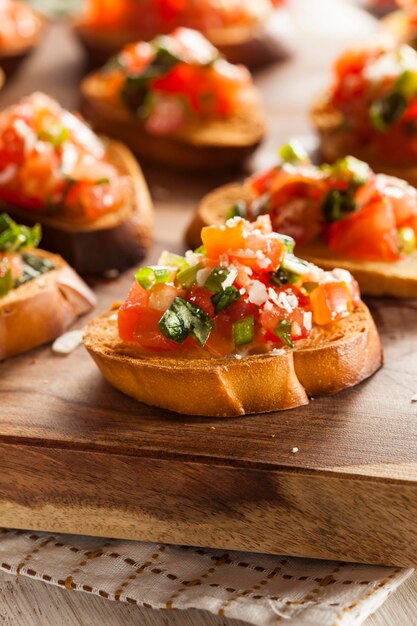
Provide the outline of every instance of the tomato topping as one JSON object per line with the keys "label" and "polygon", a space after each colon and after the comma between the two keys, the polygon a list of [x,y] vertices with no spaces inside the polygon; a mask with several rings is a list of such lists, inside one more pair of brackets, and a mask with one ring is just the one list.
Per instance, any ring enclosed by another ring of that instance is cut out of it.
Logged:
{"label": "tomato topping", "polygon": [[127,178],[119,175],[115,167],[108,162],[105,149],[102,143],[81,119],[61,108],[56,101],[39,92],[0,112],[0,199],[24,208],[37,211],[57,211],[79,221],[94,220],[106,213],[117,210],[126,203],[130,192],[130,184]]}
{"label": "tomato topping", "polygon": [[33,9],[24,2],[12,0],[1,0],[0,39],[0,49],[6,50],[10,48],[13,50],[32,39],[41,28],[41,19],[33,10]]}
{"label": "tomato topping", "polygon": [[314,324],[325,325],[349,315],[361,303],[357,283],[345,269],[326,272],[293,256],[291,240],[273,232],[269,216],[263,214],[253,224],[241,218],[229,219],[224,226],[205,227],[202,232],[204,247],[183,257],[165,252],[161,256],[160,265],[143,268],[136,273],[136,279],[118,314],[119,333],[121,340],[136,344],[139,350],[158,352],[175,351],[192,358],[225,356],[247,350],[251,353],[267,352],[275,347],[289,349],[296,347],[296,342],[309,336]]}

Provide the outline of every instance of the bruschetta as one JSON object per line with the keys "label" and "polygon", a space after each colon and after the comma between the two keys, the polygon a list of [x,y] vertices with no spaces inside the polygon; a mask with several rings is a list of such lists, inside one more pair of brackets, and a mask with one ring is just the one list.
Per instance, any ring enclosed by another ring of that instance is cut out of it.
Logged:
{"label": "bruschetta", "polygon": [[229,64],[200,33],[187,29],[179,29],[171,35],[161,36],[149,43],[143,42],[129,45],[98,72],[90,74],[82,83],[82,111],[97,132],[104,132],[123,141],[141,158],[187,171],[225,168],[239,165],[256,149],[265,134],[265,123],[259,95],[246,68]]}
{"label": "bruschetta", "polygon": [[180,413],[224,417],[288,409],[308,403],[308,396],[332,394],[358,383],[374,373],[382,363],[381,344],[371,315],[361,300],[357,284],[349,272],[339,269],[327,272],[294,256],[294,241],[289,237],[272,232],[270,217],[265,214],[252,223],[239,217],[232,218],[223,225],[203,227],[201,234],[203,246],[183,257],[164,252],[157,265],[139,268],[126,300],[88,325],[84,340],[86,347],[108,381],[121,391],[142,402]]}
{"label": "bruschetta", "polygon": [[96,302],[94,294],[75,272],[61,257],[37,248],[41,234],[41,229],[39,224],[31,228],[19,225],[5,214],[0,214],[0,361],[52,341],[66,331],[77,318],[95,306]]}
{"label": "bruschetta", "polygon": [[48,250],[61,254],[80,274],[101,274],[113,269],[121,270],[136,264],[143,256],[152,241],[153,219],[152,202],[140,168],[130,151],[119,142],[99,139],[79,117],[63,109],[56,101],[41,93],[35,93],[18,103],[0,112],[0,203],[5,206],[10,215],[27,224],[41,222],[43,229],[43,244]]}
{"label": "bruschetta", "polygon": [[303,257],[325,269],[331,269],[336,266],[350,271],[357,280],[363,293],[376,296],[386,295],[401,298],[417,298],[417,191],[403,180],[382,174],[375,174],[367,164],[353,157],[346,157],[330,165],[313,166],[301,146],[294,143],[280,149],[284,160],[280,165],[252,177],[242,183],[228,184],[208,194],[202,201],[188,230],[187,240],[190,245],[198,245],[201,227],[212,223],[220,225],[233,215],[240,215],[253,220],[260,214],[269,214],[274,230],[293,236]]}
{"label": "bruschetta", "polygon": [[391,8],[391,12],[386,15],[381,22],[382,28],[386,33],[393,37],[394,41],[398,44],[407,44],[417,49],[417,4],[412,0],[397,0]]}
{"label": "bruschetta", "polygon": [[33,51],[40,41],[44,30],[44,19],[26,2],[19,0],[1,0],[0,5],[0,67],[8,74],[14,71],[24,58]]}
{"label": "bruschetta", "polygon": [[288,55],[291,48],[291,30],[284,0],[227,0],[220,3],[216,0],[188,0],[174,3],[170,0],[141,0],[119,0],[113,3],[102,0],[88,0],[85,4],[84,12],[74,23],[74,28],[88,55],[91,65],[96,66],[102,65],[125,45],[137,40],[150,40],[161,34],[167,34],[180,26],[201,31],[232,63],[242,63],[253,69],[278,60]]}
{"label": "bruschetta", "polygon": [[322,158],[331,162],[346,155],[351,154],[367,162],[374,170],[402,178],[417,186],[417,145],[416,140],[417,118],[417,52],[408,45],[397,46],[379,40],[366,46],[349,49],[338,59],[334,67],[333,83],[328,91],[317,99],[312,108],[312,121],[320,137]]}

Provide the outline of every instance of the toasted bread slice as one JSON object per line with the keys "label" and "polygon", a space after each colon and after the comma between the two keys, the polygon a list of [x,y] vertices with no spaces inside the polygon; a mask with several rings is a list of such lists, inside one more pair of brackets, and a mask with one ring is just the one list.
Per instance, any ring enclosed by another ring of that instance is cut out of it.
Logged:
{"label": "toasted bread slice", "polygon": [[190,171],[207,170],[235,167],[241,164],[257,147],[265,134],[265,123],[258,92],[254,88],[252,101],[247,103],[232,117],[225,119],[214,119],[201,124],[196,123],[173,135],[160,137],[148,133],[142,120],[136,118],[126,109],[118,98],[110,98],[101,75],[97,72],[87,76],[81,84],[82,99],[81,110],[97,132],[101,132],[119,139],[128,145],[138,157],[182,170]]}
{"label": "toasted bread slice", "polygon": [[151,198],[141,170],[131,152],[119,142],[107,141],[107,153],[110,161],[122,175],[128,175],[131,180],[131,200],[119,211],[106,214],[96,220],[83,223],[78,223],[67,217],[36,213],[14,206],[7,205],[7,212],[14,218],[26,224],[42,223],[42,242],[44,247],[53,252],[61,254],[79,274],[101,274],[113,269],[122,270],[132,266],[142,258],[152,243],[154,218]]}
{"label": "toasted bread slice", "polygon": [[79,316],[87,312],[95,306],[96,299],[93,293],[89,288],[66,262],[59,256],[51,254],[43,250],[35,250],[31,253],[51,261],[56,265],[54,269],[18,287],[0,299],[0,360],[16,355],[51,341],[66,331]]}
{"label": "toasted bread slice", "polygon": [[362,304],[351,316],[328,327],[315,327],[307,340],[298,341],[296,350],[278,350],[276,354],[253,355],[238,359],[233,357],[198,359],[135,356],[135,346],[122,342],[118,336],[117,310],[112,310],[87,325],[84,340],[85,346],[108,381],[119,390],[139,401],[183,414],[225,417],[289,409],[309,403],[308,397],[325,394],[333,394],[360,382],[374,373],[382,364],[382,349],[377,331],[367,307]]}
{"label": "toasted bread slice", "polygon": [[343,125],[343,119],[340,113],[333,106],[327,94],[324,94],[314,102],[311,112],[312,122],[320,137],[320,153],[323,161],[331,163],[348,154],[366,162],[377,173],[382,173],[406,180],[413,186],[417,186],[417,161],[406,166],[394,166],[387,161],[379,148],[374,143],[363,144],[356,138],[354,133],[345,129]]}
{"label": "toasted bread slice", "polygon": [[[396,262],[368,261],[351,260],[332,252],[324,242],[317,241],[304,246],[297,246],[297,255],[327,270],[337,267],[345,269],[351,272],[359,283],[362,293],[373,296],[389,296],[397,298],[417,298],[417,251]],[[201,228],[211,224],[223,224],[230,208],[240,200],[247,201],[251,199],[250,191],[240,183],[225,185],[206,195],[202,200],[186,232],[186,238],[187,244],[194,248],[201,244],[200,236]]]}
{"label": "toasted bread slice", "polygon": [[[287,12],[281,8],[274,11],[267,10],[261,14],[256,22],[248,25],[218,28],[204,34],[213,45],[232,63],[241,63],[252,69],[258,68],[286,58],[292,51],[292,33]],[[127,44],[140,39],[151,39],[159,33],[140,33],[132,30],[102,29],[94,27],[80,21],[74,21],[73,26],[75,31],[86,52],[90,67],[94,68],[103,65],[114,54]]]}
{"label": "toasted bread slice", "polygon": [[26,36],[16,39],[13,45],[9,45],[0,49],[0,68],[8,75],[12,74],[18,67],[25,58],[31,54],[40,42],[45,30],[46,20],[42,16],[31,9],[34,13],[36,22],[34,31],[30,37]]}

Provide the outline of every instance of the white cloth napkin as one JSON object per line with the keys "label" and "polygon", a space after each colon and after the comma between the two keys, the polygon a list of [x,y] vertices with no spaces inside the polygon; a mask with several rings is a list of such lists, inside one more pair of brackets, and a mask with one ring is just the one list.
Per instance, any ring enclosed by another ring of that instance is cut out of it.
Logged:
{"label": "white cloth napkin", "polygon": [[8,573],[23,575],[65,588],[94,594],[109,600],[125,602],[155,609],[203,609],[222,616],[239,619],[260,626],[271,626],[283,622],[290,626],[343,626],[360,624],[385,601],[389,594],[411,575],[412,569],[372,566],[278,556],[272,556],[119,540],[53,534],[16,530],[0,529],[0,569]]}

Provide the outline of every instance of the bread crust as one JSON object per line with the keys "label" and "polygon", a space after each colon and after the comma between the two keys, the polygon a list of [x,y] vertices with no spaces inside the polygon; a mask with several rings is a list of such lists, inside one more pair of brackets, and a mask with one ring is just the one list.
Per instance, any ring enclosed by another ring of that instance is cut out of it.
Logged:
{"label": "bread crust", "polygon": [[131,195],[129,203],[119,211],[106,214],[93,222],[77,223],[68,218],[44,215],[9,205],[7,211],[14,218],[29,225],[39,221],[42,226],[42,243],[48,250],[62,255],[75,270],[81,274],[102,274],[109,270],[115,269],[120,271],[130,267],[142,259],[152,243],[154,222],[153,207],[149,191],[141,170],[129,149],[119,142],[110,140],[107,143],[107,151],[110,161],[122,175],[128,175],[131,180]]}
{"label": "bread crust", "polygon": [[96,304],[96,299],[93,293],[89,288],[67,263],[59,256],[51,254],[43,250],[34,250],[33,254],[51,260],[55,265],[55,269],[13,290],[0,300],[0,360],[22,353],[53,340],[65,332],[75,321],[78,317],[92,309]]}
{"label": "bread crust", "polygon": [[[386,296],[398,298],[417,298],[417,251],[396,262],[370,261],[361,261],[348,259],[331,251],[325,243],[319,240],[304,246],[297,246],[297,253],[300,257],[309,261],[326,270],[331,270],[338,266],[351,272],[359,283],[362,293],[372,296]],[[227,212],[238,200],[247,201],[251,199],[250,191],[239,183],[231,183],[218,188],[203,198],[186,232],[186,241],[190,247],[195,248],[201,244],[200,234],[202,227],[212,224],[220,224],[224,223]]]}
{"label": "bread crust", "polygon": [[253,98],[232,117],[225,120],[211,120],[203,124],[197,124],[173,135],[160,137],[152,135],[146,131],[143,121],[133,116],[118,100],[107,96],[100,73],[96,72],[86,77],[81,84],[82,101],[81,110],[97,132],[102,132],[122,140],[140,158],[184,171],[203,171],[237,167],[257,148],[265,134],[265,123],[259,95],[256,89],[253,90]]}
{"label": "bread crust", "polygon": [[167,357],[137,357],[132,355],[130,346],[120,342],[117,330],[117,310],[112,310],[89,323],[85,331],[84,344],[106,379],[116,388],[139,401],[176,412],[191,415],[226,417],[290,409],[307,404],[309,396],[335,393],[360,382],[374,373],[382,363],[382,350],[378,334],[371,316],[365,305],[361,304],[357,311],[348,318],[323,329],[315,328],[309,340],[304,340],[299,348],[292,350],[286,349],[275,355],[253,355],[239,359],[232,357],[197,359],[186,359]]}
{"label": "bread crust", "polygon": [[417,163],[405,166],[395,166],[385,161],[378,147],[372,143],[365,144],[358,142],[353,132],[349,132],[343,129],[343,119],[339,111],[334,108],[326,92],[316,99],[311,110],[311,117],[313,125],[318,133],[320,140],[320,153],[323,161],[331,163],[349,154],[368,163],[375,172],[382,173],[406,180],[413,186],[417,186]]}
{"label": "bread crust", "polygon": [[[259,21],[251,25],[215,29],[205,35],[209,40],[230,62],[236,64],[241,63],[253,70],[287,58],[293,49],[292,35],[286,10],[277,9],[259,17]],[[95,68],[102,65],[125,45],[130,42],[150,38],[146,33],[142,38],[137,32],[100,30],[79,22],[73,22],[73,28],[85,51],[91,68]]]}

